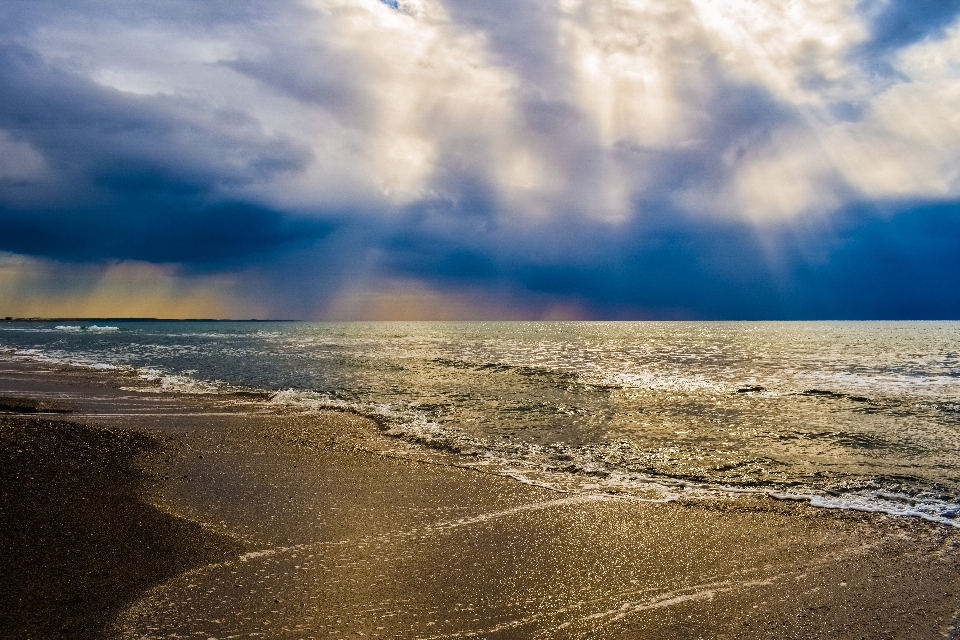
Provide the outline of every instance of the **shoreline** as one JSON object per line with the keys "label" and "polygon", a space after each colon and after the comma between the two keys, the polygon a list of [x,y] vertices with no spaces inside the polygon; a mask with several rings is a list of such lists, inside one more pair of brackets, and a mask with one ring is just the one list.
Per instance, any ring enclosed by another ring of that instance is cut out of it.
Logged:
{"label": "shoreline", "polygon": [[[71,413],[2,416],[4,438],[25,439],[23,420],[33,420],[38,453],[73,443],[70,455],[41,456],[48,477],[59,479],[59,495],[115,496],[74,513],[78,519],[107,508],[142,509],[181,527],[176,535],[160,527],[121,532],[115,541],[121,562],[143,589],[123,589],[124,600],[102,588],[93,599],[117,638],[150,638],[203,632],[209,637],[259,633],[266,637],[334,637],[356,632],[375,637],[753,637],[883,637],[960,637],[956,627],[960,598],[960,533],[948,526],[876,514],[832,510],[756,496],[650,504],[610,495],[565,494],[442,463],[439,458],[418,460],[388,454],[396,443],[359,416],[328,412],[309,416],[265,408],[254,398],[202,398],[148,390],[122,391],[116,375],[8,361],[0,367],[0,402],[33,403]],[[44,555],[23,580],[29,584],[77,560],[42,538],[32,538]],[[16,512],[25,524],[70,533],[48,516],[56,506],[49,501]],[[98,475],[78,475],[75,451],[104,450]],[[86,537],[92,571],[103,571],[105,542]],[[148,561],[135,554],[154,533],[167,549]],[[34,473],[8,494],[41,496]],[[30,609],[55,618],[58,604],[40,598]],[[205,557],[183,549],[207,546],[201,540],[218,541]],[[150,479],[130,483],[128,471],[139,466]],[[124,442],[120,455],[104,442]],[[7,571],[2,589],[16,590]],[[165,443],[151,454],[149,442]]]}
{"label": "shoreline", "polygon": [[199,523],[172,516],[144,499],[152,481],[145,462],[163,453],[163,443],[140,432],[95,428],[63,420],[49,420],[33,416],[1,415],[0,420],[0,550],[0,634],[4,637],[33,638],[101,638],[114,619],[144,592],[188,570],[237,555],[236,541],[205,531]]}
{"label": "shoreline", "polygon": [[[509,460],[498,459],[496,450],[481,462],[471,452],[490,448],[488,443],[478,443],[468,436],[409,429],[407,425],[393,425],[386,416],[349,406],[319,406],[311,399],[301,402],[277,398],[302,393],[295,390],[267,390],[233,386],[217,381],[191,381],[184,383],[180,375],[158,373],[148,368],[138,368],[127,365],[105,366],[74,361],[13,356],[0,351],[0,362],[28,367],[45,367],[79,376],[107,379],[126,390],[192,399],[191,411],[213,403],[236,411],[235,401],[271,401],[269,411],[296,413],[330,412],[360,417],[375,423],[379,430],[392,436],[395,443],[403,442],[403,456],[421,460],[439,458],[442,463],[510,477],[521,482],[563,492],[588,490],[609,493],[627,492],[643,500],[670,501],[702,495],[747,494],[782,501],[798,502],[824,509],[879,514],[895,517],[915,518],[960,529],[954,506],[949,504],[946,517],[941,506],[863,499],[859,496],[833,495],[792,487],[726,484],[680,475],[640,473],[629,480],[635,484],[625,490],[615,482],[611,484],[604,482],[608,474],[585,469],[570,473],[564,467],[576,462],[566,463],[558,468],[536,468],[538,461],[529,459],[512,451]],[[520,465],[518,474],[502,471]],[[0,389],[0,412],[4,411],[2,393]],[[534,445],[541,455],[546,447]]]}

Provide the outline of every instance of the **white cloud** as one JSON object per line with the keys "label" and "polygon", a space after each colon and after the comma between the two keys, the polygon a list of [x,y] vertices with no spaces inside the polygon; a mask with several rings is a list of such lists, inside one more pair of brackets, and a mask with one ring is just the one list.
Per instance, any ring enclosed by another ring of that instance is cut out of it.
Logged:
{"label": "white cloud", "polygon": [[364,60],[366,88],[374,116],[368,126],[365,152],[369,160],[371,180],[391,202],[401,204],[430,195],[430,179],[445,153],[468,150],[477,156],[468,160],[484,165],[496,160],[497,140],[509,133],[515,117],[507,94],[514,80],[509,74],[488,62],[482,36],[458,32],[438,2],[421,2],[404,12],[393,10],[383,4],[345,0],[315,0],[321,15],[335,15],[337,40],[350,54]]}
{"label": "white cloud", "polygon": [[960,65],[960,27],[954,26],[943,39],[923,42],[906,49],[898,55],[894,65],[903,79],[874,97],[861,122],[838,124],[829,130],[826,137],[832,158],[849,182],[870,198],[895,197],[946,198],[960,195]]}
{"label": "white cloud", "polygon": [[[274,207],[384,211],[429,198],[458,197],[456,175],[468,175],[489,189],[505,225],[539,223],[573,212],[585,220],[616,222],[630,218],[637,200],[671,201],[693,211],[768,222],[830,212],[852,197],[952,197],[959,194],[960,102],[960,29],[906,49],[894,60],[901,79],[890,87],[862,69],[850,52],[870,35],[855,0],[590,0],[557,0],[555,35],[530,34],[549,43],[561,77],[538,85],[520,76],[509,63],[511,51],[496,50],[491,33],[456,22],[441,0],[407,0],[396,10],[376,0],[308,0],[259,19],[222,20],[215,25],[187,25],[174,14],[136,25],[121,17],[54,16],[25,39],[50,62],[125,93],[178,99],[182,118],[213,133],[242,126],[228,114],[246,117],[251,130],[295,142],[311,150],[313,161],[295,171],[278,171],[261,180],[219,185],[223,195],[255,198]],[[723,94],[750,85],[790,116],[758,133],[722,109]],[[531,123],[528,110],[531,97],[566,110],[568,122],[545,131]],[[672,187],[660,164],[679,151],[698,161],[688,183]],[[831,111],[840,102],[856,105],[864,115],[860,121],[842,122]],[[8,138],[0,137],[0,146],[30,156]],[[243,155],[223,162],[255,163]]]}
{"label": "white cloud", "polygon": [[851,47],[864,41],[868,35],[866,27],[856,12],[861,0],[799,0],[791,2],[743,0],[691,0],[696,18],[703,27],[703,39],[718,57],[726,72],[739,79],[759,83],[780,98],[794,104],[822,105],[826,99],[848,99],[861,96],[868,88],[862,73],[846,59]]}

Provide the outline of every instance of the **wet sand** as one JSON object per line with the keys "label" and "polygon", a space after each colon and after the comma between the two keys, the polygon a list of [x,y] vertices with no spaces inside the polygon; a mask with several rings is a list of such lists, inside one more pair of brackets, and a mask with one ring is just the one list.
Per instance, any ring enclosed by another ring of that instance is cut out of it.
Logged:
{"label": "wet sand", "polygon": [[[0,581],[5,607],[0,628],[3,637],[264,638],[407,637],[412,638],[954,638],[960,602],[960,532],[914,519],[819,509],[803,504],[746,496],[654,504],[614,495],[562,494],[458,466],[456,456],[435,452],[397,454],[401,443],[380,434],[370,421],[347,414],[297,415],[264,405],[258,398],[228,397],[206,398],[119,389],[137,382],[99,374],[0,362],[0,403],[22,403],[17,413],[0,417],[4,445],[2,534],[21,546],[4,557]],[[21,415],[23,404],[71,413]]]}

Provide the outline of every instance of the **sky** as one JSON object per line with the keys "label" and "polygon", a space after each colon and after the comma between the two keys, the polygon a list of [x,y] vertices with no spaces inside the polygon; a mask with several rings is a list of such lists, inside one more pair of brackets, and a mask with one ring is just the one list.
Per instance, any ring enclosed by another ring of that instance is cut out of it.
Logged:
{"label": "sky", "polygon": [[126,0],[6,0],[0,4],[0,316],[111,316],[366,319],[960,319],[960,0],[206,0]]}

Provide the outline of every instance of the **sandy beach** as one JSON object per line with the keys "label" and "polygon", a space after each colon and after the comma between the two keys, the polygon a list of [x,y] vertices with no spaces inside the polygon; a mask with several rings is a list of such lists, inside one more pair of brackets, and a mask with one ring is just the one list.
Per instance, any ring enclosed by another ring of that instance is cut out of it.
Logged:
{"label": "sandy beach", "polygon": [[960,532],[917,519],[824,509],[745,494],[653,504],[612,494],[562,493],[457,466],[457,455],[404,449],[365,418],[345,413],[295,413],[251,395],[175,395],[148,388],[145,382],[112,374],[8,361],[0,363],[0,436],[3,442],[0,565],[0,636],[12,638],[292,638],[379,637],[436,638],[954,638],[960,606]]}

